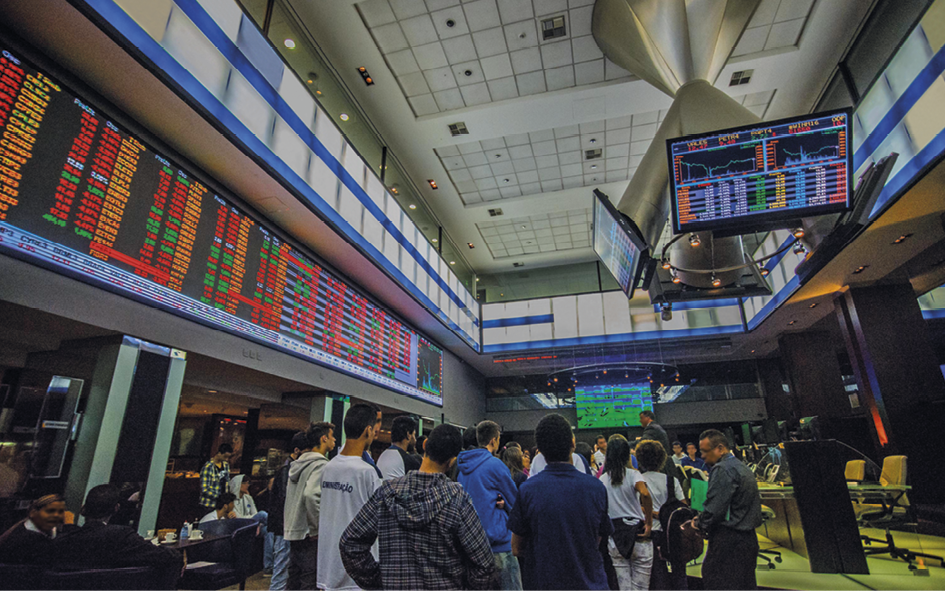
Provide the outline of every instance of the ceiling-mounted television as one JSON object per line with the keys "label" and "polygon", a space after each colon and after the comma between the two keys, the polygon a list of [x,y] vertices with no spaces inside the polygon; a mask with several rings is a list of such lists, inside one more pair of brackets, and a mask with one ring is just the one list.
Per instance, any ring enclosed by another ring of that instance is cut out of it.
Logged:
{"label": "ceiling-mounted television", "polygon": [[784,119],[667,140],[673,227],[676,234],[709,230],[724,236],[788,227],[807,217],[846,211],[851,207],[853,163],[851,110],[844,109]]}
{"label": "ceiling-mounted television", "polygon": [[641,427],[639,415],[643,410],[653,410],[651,384],[647,380],[638,382],[612,383],[583,383],[575,385],[575,405],[579,429],[595,429],[621,427]]}
{"label": "ceiling-mounted television", "polygon": [[646,244],[632,222],[615,208],[606,195],[594,189],[593,222],[592,227],[593,247],[596,254],[614,277],[628,298],[632,298],[643,266],[639,263],[646,257]]}

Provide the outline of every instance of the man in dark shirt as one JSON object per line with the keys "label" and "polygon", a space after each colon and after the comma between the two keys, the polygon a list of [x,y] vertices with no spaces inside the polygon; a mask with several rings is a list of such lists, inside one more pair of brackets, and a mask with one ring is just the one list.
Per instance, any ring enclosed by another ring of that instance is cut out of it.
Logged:
{"label": "man in dark shirt", "polygon": [[114,485],[106,484],[94,487],[88,493],[82,512],[85,517],[84,525],[55,538],[53,542],[53,564],[76,568],[111,568],[147,566],[180,572],[183,566],[182,556],[175,550],[156,546],[144,540],[130,526],[108,525],[109,518],[118,510],[121,498],[120,489]]}
{"label": "man in dark shirt", "polygon": [[[343,533],[339,545],[344,568],[362,589],[493,589],[495,564],[490,545],[470,497],[459,484],[450,481],[445,475],[462,449],[462,436],[456,427],[445,424],[434,428],[426,442],[423,462],[419,470],[409,472],[403,477],[385,481],[362,508]],[[376,539],[379,543],[380,562],[376,561],[370,551]]]}
{"label": "man in dark shirt", "polygon": [[682,458],[680,465],[692,467],[704,471],[708,470],[706,463],[701,458],[697,457],[697,451],[698,449],[695,443],[691,442],[687,444],[687,455]]}
{"label": "man in dark shirt", "polygon": [[703,586],[707,589],[756,589],[755,573],[757,553],[759,548],[755,529],[762,524],[761,502],[755,478],[751,471],[730,452],[728,440],[722,432],[712,429],[702,433],[700,437],[700,450],[704,459],[711,467],[707,495],[703,511],[694,521],[694,525],[702,530],[709,540],[708,547],[702,567]]}
{"label": "man in dark shirt", "polygon": [[521,485],[517,501],[512,509],[508,525],[512,534],[512,553],[519,559],[524,589],[608,589],[608,582],[599,548],[600,540],[613,533],[613,526],[608,516],[608,497],[604,485],[594,478],[581,473],[571,464],[575,442],[570,423],[559,414],[548,414],[540,421],[535,431],[536,444],[548,463],[544,469]]}

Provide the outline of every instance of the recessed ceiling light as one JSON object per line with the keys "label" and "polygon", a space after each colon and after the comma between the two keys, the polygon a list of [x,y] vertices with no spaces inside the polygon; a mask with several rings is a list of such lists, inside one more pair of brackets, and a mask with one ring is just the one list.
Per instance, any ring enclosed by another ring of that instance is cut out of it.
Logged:
{"label": "recessed ceiling light", "polygon": [[593,165],[592,164],[591,169],[596,169],[597,167],[597,165]]}
{"label": "recessed ceiling light", "polygon": [[522,229],[526,229],[527,227],[526,225],[522,225],[521,227]]}
{"label": "recessed ceiling light", "polygon": [[345,113],[341,113],[339,117],[342,121],[347,121],[349,120],[349,116]]}
{"label": "recessed ceiling light", "polygon": [[591,138],[589,141],[589,143],[594,144],[597,142],[596,138]]}
{"label": "recessed ceiling light", "polygon": [[408,207],[409,209],[414,210],[418,207],[414,204],[410,204]]}
{"label": "recessed ceiling light", "polygon": [[438,189],[437,183],[432,179],[428,179],[428,182],[431,188],[434,190]]}
{"label": "recessed ceiling light", "polygon": [[817,303],[813,303],[809,305],[809,308],[812,309],[816,307],[817,305]]}
{"label": "recessed ceiling light", "polygon": [[900,244],[912,236],[913,234],[909,233],[909,234],[902,235],[893,242],[892,244]]}
{"label": "recessed ceiling light", "polygon": [[450,265],[454,265],[457,263],[454,261],[450,261],[449,263]]}
{"label": "recessed ceiling light", "polygon": [[292,39],[287,37],[284,41],[284,45],[289,49],[294,49],[296,46],[296,42]]}
{"label": "recessed ceiling light", "polygon": [[796,320],[793,320],[789,322],[788,325],[791,326],[795,324],[796,324]]}
{"label": "recessed ceiling light", "polygon": [[475,248],[473,243],[472,242],[468,242],[467,244],[470,249],[474,249]]}
{"label": "recessed ceiling light", "polygon": [[318,95],[322,95],[322,91],[318,90],[316,90],[316,94]]}
{"label": "recessed ceiling light", "polygon": [[504,297],[504,293],[500,293],[500,297]]}
{"label": "recessed ceiling light", "polygon": [[438,239],[437,238],[433,238],[432,241],[433,243],[437,243],[438,241]]}
{"label": "recessed ceiling light", "polygon": [[215,390],[208,390],[208,393],[216,393],[219,391]]}
{"label": "recessed ceiling light", "polygon": [[869,266],[870,265],[859,266],[855,271],[854,269],[853,274],[859,274],[866,270]]}

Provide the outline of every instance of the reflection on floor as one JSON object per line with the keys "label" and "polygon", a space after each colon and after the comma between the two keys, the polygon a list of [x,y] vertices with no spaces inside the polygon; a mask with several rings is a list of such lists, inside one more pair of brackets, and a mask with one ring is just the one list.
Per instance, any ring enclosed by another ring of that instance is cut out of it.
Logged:
{"label": "reflection on floor", "polygon": [[[930,576],[915,576],[905,561],[892,559],[887,555],[867,557],[871,575],[814,574],[810,572],[807,559],[759,535],[759,541],[761,549],[775,549],[781,551],[782,561],[773,570],[761,569],[756,571],[759,588],[780,589],[793,589],[807,591],[831,590],[910,589],[935,591],[945,589],[945,569],[936,561],[924,563]],[[945,538],[941,537],[896,531],[893,535],[897,545],[915,551],[945,557]],[[268,590],[271,579],[260,572],[246,580],[246,590],[251,591]],[[701,557],[697,564],[689,566],[687,570],[688,577],[701,577]],[[861,534],[880,539],[885,537],[883,530],[861,529]],[[232,586],[225,589],[236,591],[239,586]]]}
{"label": "reflection on floor", "polygon": [[[758,588],[791,589],[807,591],[832,590],[895,589],[940,590],[945,589],[945,569],[940,566],[938,561],[924,562],[930,576],[915,576],[905,561],[892,559],[887,554],[866,557],[871,575],[811,574],[807,559],[759,535],[759,544],[762,549],[774,549],[781,552],[782,560],[774,570],[760,569],[756,571]],[[893,535],[896,545],[914,551],[945,557],[945,538],[906,532],[895,531]],[[865,528],[860,530],[861,534],[880,539],[886,538],[883,530]],[[687,573],[690,578],[701,576],[701,557],[698,564],[689,566]]]}

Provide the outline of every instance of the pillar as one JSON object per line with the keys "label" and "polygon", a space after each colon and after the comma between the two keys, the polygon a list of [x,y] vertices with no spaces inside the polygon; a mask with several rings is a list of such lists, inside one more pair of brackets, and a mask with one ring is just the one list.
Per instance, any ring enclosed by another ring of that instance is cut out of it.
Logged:
{"label": "pillar", "polygon": [[841,372],[834,342],[829,333],[813,331],[799,333],[785,333],[779,339],[779,347],[799,417],[814,416],[837,418],[851,415],[851,407],[848,396],[843,386]]}
{"label": "pillar", "polygon": [[938,481],[940,458],[940,438],[945,425],[945,382],[912,286],[906,284],[851,288],[837,300],[837,316],[858,384],[861,404],[867,411],[874,440],[883,456],[901,454],[908,455],[908,474],[914,488],[912,501],[939,503],[945,502],[945,492]]}

